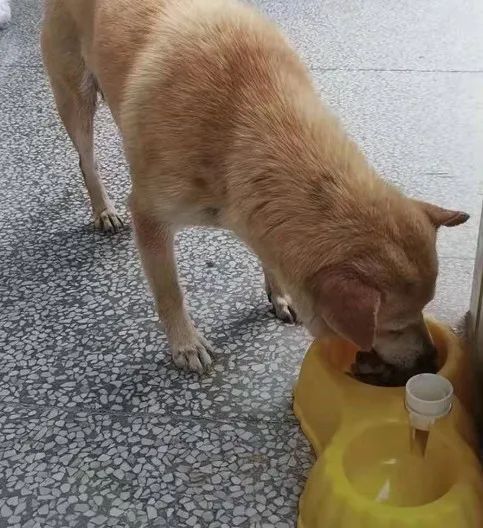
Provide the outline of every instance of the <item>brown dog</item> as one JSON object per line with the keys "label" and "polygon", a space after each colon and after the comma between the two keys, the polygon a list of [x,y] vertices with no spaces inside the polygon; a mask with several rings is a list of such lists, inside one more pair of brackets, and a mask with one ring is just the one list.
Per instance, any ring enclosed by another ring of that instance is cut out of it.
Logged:
{"label": "brown dog", "polygon": [[140,253],[177,366],[201,371],[210,365],[209,344],[195,330],[185,308],[177,276],[173,245],[174,232],[188,224],[230,228],[257,253],[264,266],[268,293],[279,317],[291,320],[292,309],[315,336],[334,331],[357,344],[363,350],[374,348],[387,363],[409,369],[430,359],[434,351],[420,312],[433,296],[437,272],[436,231],[439,226],[453,226],[466,222],[468,215],[409,199],[380,179],[316,94],[306,69],[275,27],[250,8],[231,0],[47,0],[42,39],[43,55],[61,118],[77,150],[97,223],[105,230],[115,230],[121,224],[98,176],[93,151],[93,122],[98,91],[102,92],[121,131],[132,177],[131,209]]}

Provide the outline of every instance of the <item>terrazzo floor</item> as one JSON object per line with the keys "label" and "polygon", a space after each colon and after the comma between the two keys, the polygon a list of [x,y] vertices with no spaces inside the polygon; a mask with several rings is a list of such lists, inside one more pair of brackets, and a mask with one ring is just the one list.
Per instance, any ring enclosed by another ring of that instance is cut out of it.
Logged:
{"label": "terrazzo floor", "polygon": [[[279,324],[270,313],[258,263],[239,243],[223,232],[191,229],[178,237],[180,272],[195,322],[216,347],[214,371],[203,378],[175,370],[169,359],[165,337],[159,329],[129,229],[110,237],[94,232],[75,153],[58,121],[40,60],[38,44],[41,1],[13,0],[13,22],[0,36],[0,528],[139,527],[295,527],[297,501],[314,457],[291,412],[291,389],[309,340],[302,329]],[[313,71],[317,85],[381,172],[413,195],[467,211],[473,216],[465,226],[440,232],[441,269],[436,298],[428,310],[460,331],[468,304],[482,195],[483,141],[483,4],[480,0],[320,1],[259,0],[254,2],[283,26]],[[128,176],[116,131],[105,108],[98,113],[97,129],[98,159],[107,188],[126,219]]]}

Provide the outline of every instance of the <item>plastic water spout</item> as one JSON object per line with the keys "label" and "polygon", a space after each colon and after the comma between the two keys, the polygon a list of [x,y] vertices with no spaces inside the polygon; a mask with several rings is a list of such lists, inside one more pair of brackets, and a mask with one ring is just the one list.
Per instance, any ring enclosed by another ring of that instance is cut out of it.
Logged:
{"label": "plastic water spout", "polygon": [[454,395],[453,387],[450,381],[440,375],[425,373],[414,376],[408,380],[406,385],[405,400],[407,410],[409,414],[410,425],[414,430],[429,431],[432,425],[439,419],[449,414],[452,407]]}

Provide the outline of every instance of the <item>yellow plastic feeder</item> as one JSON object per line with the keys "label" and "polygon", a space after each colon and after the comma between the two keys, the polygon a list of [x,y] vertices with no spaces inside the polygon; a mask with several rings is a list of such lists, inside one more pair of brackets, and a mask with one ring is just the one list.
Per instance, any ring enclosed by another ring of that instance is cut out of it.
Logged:
{"label": "yellow plastic feeder", "polygon": [[483,476],[477,455],[477,439],[471,416],[472,386],[467,355],[460,341],[448,328],[433,321],[426,321],[439,353],[440,368],[439,375],[449,380],[448,386],[453,387],[455,396],[449,413],[431,424],[425,454],[415,450],[410,414],[405,404],[406,387],[379,387],[366,384],[347,375],[358,351],[349,343],[337,339],[315,342],[307,352],[294,393],[294,411],[317,456],[299,503],[298,528],[439,528],[446,526],[453,528],[483,528]]}

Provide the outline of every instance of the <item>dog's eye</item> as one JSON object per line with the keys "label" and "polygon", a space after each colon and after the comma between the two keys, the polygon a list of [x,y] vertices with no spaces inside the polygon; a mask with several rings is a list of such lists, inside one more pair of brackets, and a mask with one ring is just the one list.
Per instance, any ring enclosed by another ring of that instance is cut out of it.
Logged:
{"label": "dog's eye", "polygon": [[388,330],[388,334],[394,337],[402,335],[402,330],[398,330],[394,329],[392,330]]}

